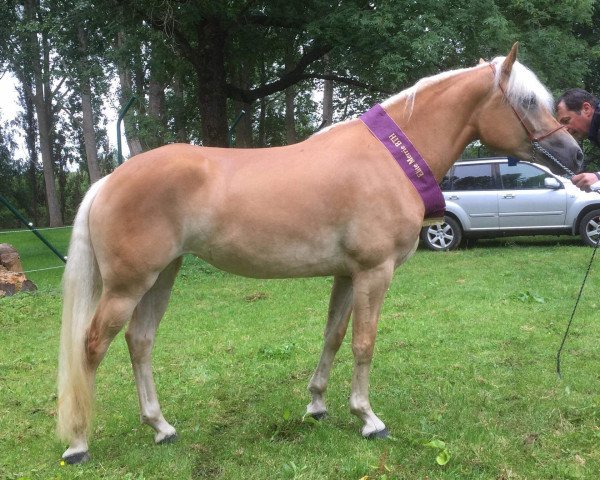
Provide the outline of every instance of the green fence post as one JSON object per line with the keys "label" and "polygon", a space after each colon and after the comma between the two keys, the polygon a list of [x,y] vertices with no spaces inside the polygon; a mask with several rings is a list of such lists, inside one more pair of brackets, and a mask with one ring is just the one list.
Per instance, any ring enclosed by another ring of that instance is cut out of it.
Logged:
{"label": "green fence post", "polygon": [[246,112],[242,109],[234,121],[231,125],[229,129],[228,136],[228,143],[229,147],[233,147],[233,133],[235,129],[235,128],[243,116]]}
{"label": "green fence post", "polygon": [[118,117],[117,124],[117,157],[118,165],[121,165],[123,161],[122,155],[121,138],[121,123],[125,115],[129,109],[136,98],[135,96],[132,96],[127,103],[121,110]]}
{"label": "green fence post", "polygon": [[30,230],[59,258],[66,263],[67,257],[62,254],[35,228],[31,222],[30,222],[17,211],[8,201],[4,196],[0,195],[0,202],[6,206],[21,223],[22,223]]}

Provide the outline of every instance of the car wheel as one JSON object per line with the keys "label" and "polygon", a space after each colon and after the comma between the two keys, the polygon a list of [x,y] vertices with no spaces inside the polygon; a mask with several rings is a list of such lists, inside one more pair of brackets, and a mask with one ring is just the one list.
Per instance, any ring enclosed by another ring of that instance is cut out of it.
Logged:
{"label": "car wheel", "polygon": [[452,250],[458,248],[462,240],[462,230],[459,223],[451,217],[445,217],[444,223],[423,228],[421,232],[421,239],[426,247],[431,250],[440,251]]}
{"label": "car wheel", "polygon": [[596,246],[596,244],[600,239],[600,210],[593,210],[584,216],[582,220],[579,228],[579,232],[582,239],[585,244],[591,246]]}

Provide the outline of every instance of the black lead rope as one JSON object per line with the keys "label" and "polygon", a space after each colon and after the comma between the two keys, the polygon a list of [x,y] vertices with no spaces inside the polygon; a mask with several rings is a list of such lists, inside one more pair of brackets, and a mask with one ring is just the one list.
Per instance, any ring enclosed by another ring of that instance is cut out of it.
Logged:
{"label": "black lead rope", "polygon": [[[559,379],[562,379],[561,370],[561,354],[567,338],[571,326],[587,280],[599,245],[600,245],[600,235],[599,235],[595,245],[582,283],[572,312],[559,348],[556,357],[556,371]],[[532,154],[532,159],[535,159],[535,150],[541,153],[560,167],[567,173],[566,177],[570,178],[576,174],[565,166],[560,161],[544,148],[542,146],[538,141],[533,141],[532,144],[533,149]]]}
{"label": "black lead rope", "polygon": [[600,244],[600,234],[595,245],[582,283],[570,318],[556,357],[556,371],[559,378],[562,379],[561,370],[561,354],[564,346],[572,323],[580,300],[583,292],[586,281],[591,270],[592,264],[598,248]]}

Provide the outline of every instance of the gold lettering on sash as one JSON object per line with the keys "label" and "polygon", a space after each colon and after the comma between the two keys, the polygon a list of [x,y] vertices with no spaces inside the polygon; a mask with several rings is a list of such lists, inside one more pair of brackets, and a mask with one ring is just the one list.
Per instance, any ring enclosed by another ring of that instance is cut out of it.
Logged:
{"label": "gold lettering on sash", "polygon": [[406,158],[406,161],[409,166],[413,166],[417,178],[423,177],[424,173],[419,165],[412,156],[405,144],[402,141],[395,133],[391,133],[388,137],[394,146],[400,148],[400,149]]}
{"label": "gold lettering on sash", "polygon": [[391,133],[393,134],[390,134],[388,138],[389,138],[394,145],[394,146],[399,147],[403,144],[402,143],[395,133]]}

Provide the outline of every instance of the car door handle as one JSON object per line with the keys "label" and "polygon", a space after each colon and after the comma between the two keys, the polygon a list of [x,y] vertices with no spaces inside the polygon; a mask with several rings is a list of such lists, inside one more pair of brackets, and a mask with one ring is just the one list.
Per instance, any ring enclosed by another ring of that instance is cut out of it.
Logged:
{"label": "car door handle", "polygon": [[507,199],[514,199],[515,197],[515,195],[513,194],[505,194],[507,195],[503,195],[502,198]]}
{"label": "car door handle", "polygon": [[459,200],[460,198],[460,197],[456,195],[452,195],[447,197],[447,200]]}

